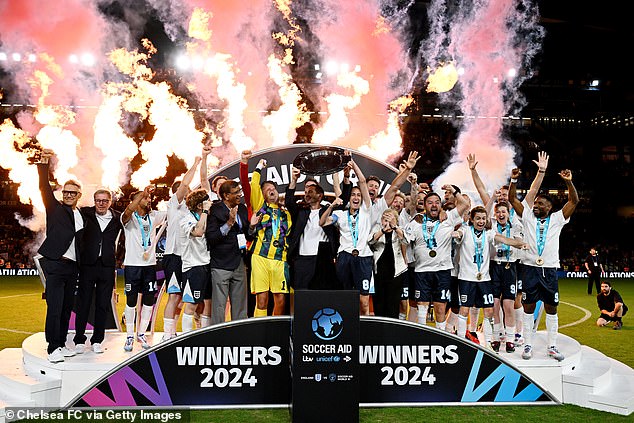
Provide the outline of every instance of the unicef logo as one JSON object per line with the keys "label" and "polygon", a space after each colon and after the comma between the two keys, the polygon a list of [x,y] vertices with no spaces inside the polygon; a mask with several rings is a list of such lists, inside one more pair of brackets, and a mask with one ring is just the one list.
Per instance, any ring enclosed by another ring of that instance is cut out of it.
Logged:
{"label": "unicef logo", "polygon": [[312,319],[312,330],[315,335],[322,340],[329,341],[333,340],[339,336],[343,329],[343,319],[339,312],[331,308],[324,308],[315,313]]}

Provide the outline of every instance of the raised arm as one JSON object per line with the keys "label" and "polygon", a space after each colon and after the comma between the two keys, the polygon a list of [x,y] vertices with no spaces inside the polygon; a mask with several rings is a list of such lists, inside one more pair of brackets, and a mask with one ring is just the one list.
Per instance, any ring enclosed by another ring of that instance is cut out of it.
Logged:
{"label": "raised arm", "polygon": [[525,200],[529,207],[533,208],[534,201],[538,193],[542,183],[548,165],[549,157],[545,152],[538,152],[538,161],[532,160],[538,166],[538,170],[535,177],[525,198]]}
{"label": "raised arm", "polygon": [[341,196],[342,204],[337,207],[337,209],[344,209],[347,205],[350,199],[352,188],[352,184],[350,181],[350,172],[351,168],[347,166],[344,169],[343,187]]}
{"label": "raised arm", "polygon": [[[366,179],[361,170],[356,163],[352,159],[348,163],[349,166],[351,166],[357,176],[358,180],[358,186],[361,192],[364,204],[366,207],[370,207],[372,203],[368,188]],[[390,201],[388,204],[392,202]],[[392,197],[393,200],[393,194]]]}
{"label": "raised arm", "polygon": [[138,206],[140,202],[143,198],[149,198],[151,193],[154,189],[153,185],[149,185],[141,192],[137,193],[121,215],[121,220],[124,225],[131,219],[132,215]]}
{"label": "raised arm", "polygon": [[396,193],[407,179],[408,176],[414,168],[419,158],[417,151],[411,151],[408,156],[408,160],[404,161],[405,167],[403,170],[398,173],[392,182],[390,187],[383,196],[388,206],[391,205],[392,202]]}
{"label": "raised arm", "polygon": [[191,183],[196,172],[197,167],[201,162],[201,157],[196,156],[193,164],[187,171],[184,175],[181,183],[175,193],[177,197],[178,203],[182,202],[188,193],[188,190]]}
{"label": "raised arm", "polygon": [[334,220],[331,215],[334,208],[337,206],[341,205],[341,199],[339,198],[335,198],[334,200],[322,214],[321,214],[319,223],[321,227],[325,226],[330,225],[334,222]]}
{"label": "raised arm", "polygon": [[208,171],[207,158],[211,151],[212,147],[208,144],[203,145],[200,171],[201,184],[201,188],[205,190],[209,194],[211,194],[211,187],[209,182]]}
{"label": "raised arm", "polygon": [[456,209],[459,215],[461,216],[466,212],[469,207],[469,201],[452,186],[454,185],[446,184],[442,186],[442,190],[450,191],[454,195],[456,203]]}
{"label": "raised arm", "polygon": [[523,206],[517,197],[516,187],[518,179],[521,173],[520,169],[514,168],[511,173],[511,177],[509,185],[509,191],[508,196],[511,207],[517,212],[520,217],[523,212]]}
{"label": "raised arm", "polygon": [[410,217],[415,215],[416,211],[416,207],[418,199],[419,192],[419,186],[417,182],[417,177],[416,173],[412,172],[408,175],[408,180],[410,184],[410,201],[406,208],[407,213]]}
{"label": "raised arm", "polygon": [[45,208],[47,209],[57,203],[51,186],[49,180],[49,164],[50,158],[56,154],[51,149],[43,149],[40,157],[40,161],[37,166],[39,179],[39,190],[40,190]]}
{"label": "raised arm", "polygon": [[468,165],[471,172],[472,179],[475,187],[480,197],[483,204],[486,205],[490,201],[490,197],[483,182],[480,177],[476,169],[478,162],[477,162],[475,154],[468,154],[467,159]]}
{"label": "raised arm", "polygon": [[245,150],[241,152],[239,168],[239,176],[240,182],[243,192],[248,211],[249,217],[253,211],[250,200],[251,196],[251,187],[248,176],[248,160],[251,158],[252,154],[251,150]]}
{"label": "raised arm", "polygon": [[576,208],[577,204],[579,203],[579,199],[578,194],[574,185],[572,181],[572,174],[570,170],[566,169],[567,170],[562,170],[559,174],[561,178],[565,181],[568,191],[568,200],[564,206],[563,205],[562,211],[564,218],[568,219],[572,214]]}

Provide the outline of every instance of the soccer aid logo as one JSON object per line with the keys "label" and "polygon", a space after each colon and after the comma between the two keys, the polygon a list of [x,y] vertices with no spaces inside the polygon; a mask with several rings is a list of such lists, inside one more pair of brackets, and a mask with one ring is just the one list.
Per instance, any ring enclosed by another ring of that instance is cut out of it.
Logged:
{"label": "soccer aid logo", "polygon": [[343,319],[339,312],[331,308],[324,308],[315,313],[312,319],[312,332],[319,338],[326,341],[330,341],[338,337],[341,333],[343,329]]}

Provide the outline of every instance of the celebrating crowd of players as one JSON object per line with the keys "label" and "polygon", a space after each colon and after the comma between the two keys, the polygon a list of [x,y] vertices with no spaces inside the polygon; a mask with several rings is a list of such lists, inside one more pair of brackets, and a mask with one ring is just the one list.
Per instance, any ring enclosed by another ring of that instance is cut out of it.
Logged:
{"label": "celebrating crowd of players", "polygon": [[[200,326],[247,318],[247,290],[255,295],[254,317],[267,316],[270,292],[275,316],[285,313],[289,293],[294,289],[346,289],[359,291],[360,313],[396,318],[427,324],[428,312],[433,307],[435,327],[480,343],[476,330],[479,310],[483,310],[483,342],[498,353],[502,344],[509,354],[523,342],[522,358],[531,359],[535,304],[542,300],[546,314],[547,355],[561,362],[563,354],[557,349],[559,237],[579,201],[569,169],[558,173],[568,189],[568,200],[561,210],[553,212],[553,200],[538,192],[548,165],[548,155],[538,153],[536,177],[522,202],[515,195],[520,169],[513,169],[509,183],[489,194],[478,174],[475,154],[466,158],[482,204],[472,207],[471,199],[455,185],[444,185],[442,197],[424,183],[418,184],[414,170],[419,156],[411,152],[384,194],[379,196],[380,182],[375,176],[367,176],[351,158],[343,173],[342,185],[334,174],[335,199],[327,203],[323,188],[313,178],[305,178],[303,197],[295,193],[302,174],[295,167],[283,198],[274,182],[261,179],[267,160],[257,162],[249,182],[249,150],[241,154],[239,182],[220,176],[208,183],[206,159],[211,150],[207,145],[180,181],[174,183],[166,211],[151,210],[152,186],[133,194],[123,214],[111,209],[112,194],[106,190],[95,190],[93,207],[78,207],[82,184],[71,180],[63,184],[63,201],[56,200],[48,180],[50,150],[44,150],[38,169],[47,218],[46,237],[38,253],[46,281],[48,360],[55,363],[86,350],[85,326],[93,295],[96,303],[94,330],[89,344],[95,353],[102,352],[106,309],[115,281],[115,251],[120,231],[125,234],[125,317],[127,333],[124,351],[133,351],[135,340],[143,349],[151,346],[146,334],[156,299],[157,284],[155,247],[165,228],[167,232],[163,265],[168,300],[163,314],[164,340],[174,337],[182,309],[182,332],[196,328],[194,316],[200,315]],[[77,279],[79,304],[74,349],[65,347],[69,319]],[[201,181],[200,189],[189,190],[199,166]],[[399,190],[408,181],[411,191],[405,194]],[[355,187],[349,179],[352,171],[358,179]]]}

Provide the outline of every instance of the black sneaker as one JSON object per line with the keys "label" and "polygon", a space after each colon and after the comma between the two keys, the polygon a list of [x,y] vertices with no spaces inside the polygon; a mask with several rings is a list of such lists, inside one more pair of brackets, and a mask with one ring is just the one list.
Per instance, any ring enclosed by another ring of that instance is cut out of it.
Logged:
{"label": "black sneaker", "polygon": [[622,322],[617,321],[616,323],[615,321],[615,324],[613,328],[613,330],[621,330],[622,326]]}
{"label": "black sneaker", "polygon": [[506,342],[506,351],[507,353],[511,353],[515,352],[515,344],[512,342]]}
{"label": "black sneaker", "polygon": [[491,344],[492,349],[497,353],[500,349],[500,341],[492,341]]}

